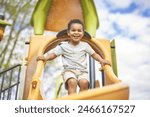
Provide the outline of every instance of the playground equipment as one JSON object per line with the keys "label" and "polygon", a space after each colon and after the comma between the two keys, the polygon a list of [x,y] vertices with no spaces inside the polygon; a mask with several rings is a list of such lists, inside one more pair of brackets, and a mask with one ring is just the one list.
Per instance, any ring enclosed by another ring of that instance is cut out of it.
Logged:
{"label": "playground equipment", "polygon": [[[97,38],[94,38],[97,29],[99,24],[97,15],[93,0],[67,0],[63,1],[57,0],[39,0],[34,11],[31,22],[34,27],[34,34],[36,35],[32,35],[30,39],[29,50],[27,60],[28,61],[27,65],[25,85],[24,91],[24,95],[23,99],[36,100],[40,100],[44,99],[41,93],[40,86],[40,79],[45,63],[42,61],[36,61],[37,56],[43,55],[46,52],[57,46],[60,42],[69,40],[68,39],[65,35],[59,37],[53,36],[43,36],[44,29],[53,31],[58,32],[66,28],[67,24],[70,19],[79,19],[83,21],[85,25],[86,31],[93,37],[89,39],[85,37],[81,40],[90,44],[93,49],[100,55],[105,59],[106,59],[112,62],[112,60],[115,61],[112,56],[112,53],[116,53],[113,51],[115,50],[111,51],[111,44],[109,40]],[[68,96],[57,98],[60,99],[114,99],[128,99],[129,97],[129,89],[128,85],[125,84],[120,81],[116,76],[113,71],[115,68],[112,70],[111,66],[105,65],[104,70],[103,68],[104,74],[104,87],[101,88],[99,87],[82,92],[77,95],[78,94],[73,94]],[[113,62],[113,66],[115,66]],[[97,84],[99,84],[97,80]]]}
{"label": "playground equipment", "polygon": [[4,16],[2,15],[0,15],[0,42],[2,39],[4,34],[5,28],[7,25],[9,26],[13,25],[9,23],[5,21],[4,20]]}

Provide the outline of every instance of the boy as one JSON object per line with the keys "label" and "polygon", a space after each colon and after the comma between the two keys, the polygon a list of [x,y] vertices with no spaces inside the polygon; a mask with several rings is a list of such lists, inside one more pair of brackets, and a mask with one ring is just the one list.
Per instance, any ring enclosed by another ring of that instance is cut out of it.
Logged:
{"label": "boy", "polygon": [[102,67],[106,64],[110,65],[110,62],[106,60],[104,60],[92,49],[88,43],[80,41],[84,35],[84,27],[83,23],[79,20],[78,19],[74,19],[69,22],[68,25],[67,33],[70,38],[69,41],[57,46],[52,53],[45,57],[46,56],[40,56],[36,59],[46,61],[55,59],[57,56],[62,55],[62,59],[64,70],[62,74],[65,85],[68,90],[68,94],[76,93],[77,84],[80,88],[80,91],[88,90],[89,86],[89,82],[87,68],[87,64],[86,53],[87,53],[100,63],[102,66]]}

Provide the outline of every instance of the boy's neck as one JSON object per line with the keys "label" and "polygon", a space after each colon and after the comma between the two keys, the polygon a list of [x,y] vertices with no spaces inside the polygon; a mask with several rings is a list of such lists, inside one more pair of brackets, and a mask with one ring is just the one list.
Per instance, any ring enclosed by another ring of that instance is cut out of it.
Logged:
{"label": "boy's neck", "polygon": [[75,42],[69,41],[69,43],[75,46],[79,44],[81,42],[79,41],[80,42]]}

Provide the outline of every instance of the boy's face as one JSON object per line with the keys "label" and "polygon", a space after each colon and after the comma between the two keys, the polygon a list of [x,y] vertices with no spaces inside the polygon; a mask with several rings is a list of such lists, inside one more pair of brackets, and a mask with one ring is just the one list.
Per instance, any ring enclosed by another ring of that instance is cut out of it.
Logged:
{"label": "boy's face", "polygon": [[70,37],[70,41],[75,44],[80,42],[80,41],[82,38],[84,34],[83,28],[81,24],[77,23],[73,23],[71,26],[69,31],[68,32],[68,36]]}

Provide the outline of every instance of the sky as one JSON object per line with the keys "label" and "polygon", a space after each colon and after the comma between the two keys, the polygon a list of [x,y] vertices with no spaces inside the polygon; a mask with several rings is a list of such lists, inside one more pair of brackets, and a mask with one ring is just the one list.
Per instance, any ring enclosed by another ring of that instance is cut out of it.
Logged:
{"label": "sky", "polygon": [[98,30],[97,29],[96,37],[110,39],[110,40],[115,39],[116,41],[117,62],[118,66],[118,76],[121,80],[129,85],[130,89],[130,99],[137,100],[145,100],[150,99],[150,72],[149,74],[150,68],[150,38],[148,38],[150,35],[150,7],[149,0],[98,0],[94,0],[99,18],[100,24],[100,26]]}

